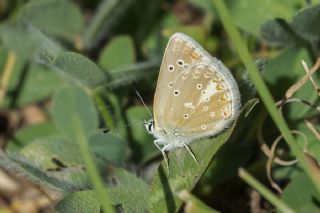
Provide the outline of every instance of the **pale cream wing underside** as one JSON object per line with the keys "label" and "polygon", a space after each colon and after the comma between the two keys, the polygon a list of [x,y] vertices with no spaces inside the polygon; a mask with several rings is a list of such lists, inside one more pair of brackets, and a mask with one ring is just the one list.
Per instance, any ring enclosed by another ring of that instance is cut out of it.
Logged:
{"label": "pale cream wing underside", "polygon": [[169,90],[172,90],[169,87],[174,81],[179,74],[187,69],[192,63],[208,60],[208,57],[201,53],[202,47],[193,41],[188,37],[181,33],[175,33],[170,39],[167,45],[162,62],[160,69],[154,100],[153,106],[154,112],[154,119],[156,127],[162,128],[162,124],[161,117],[166,113],[167,107],[166,108],[167,102],[170,102],[170,97],[172,96]]}
{"label": "pale cream wing underside", "polygon": [[160,71],[154,102],[154,115],[155,127],[158,131],[163,130],[168,134],[176,133],[180,137],[184,137],[193,139],[216,134],[233,121],[240,109],[240,97],[237,86],[229,70],[218,60],[212,57],[198,44],[190,38],[182,34],[178,33],[171,37],[166,49]]}

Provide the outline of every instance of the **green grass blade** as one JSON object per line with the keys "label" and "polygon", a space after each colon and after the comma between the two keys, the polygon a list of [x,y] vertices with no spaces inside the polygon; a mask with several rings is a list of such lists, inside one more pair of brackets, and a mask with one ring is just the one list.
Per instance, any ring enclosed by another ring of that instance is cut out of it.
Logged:
{"label": "green grass blade", "polygon": [[77,143],[82,157],[85,164],[93,186],[96,198],[99,202],[104,212],[111,213],[115,212],[102,179],[97,169],[90,151],[88,142],[94,132],[98,126],[98,116],[93,102],[87,93],[82,88],[74,86],[71,86],[58,90],[53,99],[53,104],[52,113],[54,122],[59,131],[65,135],[69,140]]}
{"label": "green grass blade", "polygon": [[260,75],[252,60],[248,50],[239,32],[236,28],[231,19],[230,14],[225,5],[224,1],[220,0],[211,0],[216,9],[220,17],[221,21],[229,36],[235,46],[239,56],[244,64],[246,69],[249,73],[250,77],[254,84],[262,100],[275,123],[278,127],[291,149],[294,155],[298,158],[300,163],[303,168],[308,174],[320,194],[320,184],[317,180],[316,176],[312,170],[311,166],[307,163],[302,149],[297,145],[294,138],[291,134],[289,129],[283,117],[276,107],[275,103],[271,94],[263,80]]}
{"label": "green grass blade", "polygon": [[241,178],[248,184],[252,187],[258,191],[271,203],[281,212],[292,213],[296,212],[285,203],[278,198],[268,189],[264,186],[257,180],[255,178],[242,168],[240,168],[238,172],[240,177]]}

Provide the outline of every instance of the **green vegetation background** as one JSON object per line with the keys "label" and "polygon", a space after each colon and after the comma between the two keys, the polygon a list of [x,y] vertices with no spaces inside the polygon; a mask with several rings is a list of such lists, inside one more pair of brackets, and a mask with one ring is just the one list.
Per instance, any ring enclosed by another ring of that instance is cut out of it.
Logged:
{"label": "green vegetation background", "polygon": [[[259,100],[260,90],[255,91],[256,80],[250,81],[237,51],[242,44],[248,47],[253,62],[258,59],[260,74],[276,101],[281,100],[288,88],[306,75],[300,60],[305,60],[310,69],[319,57],[320,37],[320,6],[318,1],[294,0],[224,0],[232,22],[241,33],[242,39],[236,44],[221,11],[218,1],[212,0],[104,0],[54,0],[12,1],[0,0],[0,64],[1,80],[0,97],[3,140],[2,146],[4,153],[0,153],[0,165],[7,170],[22,175],[32,182],[59,192],[59,197],[52,204],[57,212],[112,212],[116,210],[127,212],[244,212],[253,211],[252,203],[258,204],[260,209],[269,211],[320,212],[319,182],[319,168],[305,169],[304,160],[290,166],[272,165],[272,175],[275,182],[283,189],[283,193],[275,192],[267,178],[266,169],[269,158],[260,149],[259,133],[263,134],[266,145],[270,147],[281,133],[268,115],[268,111]],[[201,166],[197,166],[185,149],[170,152],[170,175],[166,170],[160,154],[153,143],[153,138],[144,130],[142,122],[151,118],[135,93],[136,88],[152,110],[152,101],[163,52],[169,37],[176,32],[183,32],[198,41],[208,52],[222,60],[232,71],[241,88],[243,107],[242,113],[235,124],[219,136],[196,142],[191,146]],[[283,114],[289,128],[300,132],[299,136],[295,135],[295,146],[316,161],[320,161],[320,142],[315,133],[311,131],[305,121],[310,121],[319,133],[319,110],[301,103],[292,103],[284,107]],[[319,104],[319,92],[308,82],[293,95],[298,99],[315,105]],[[250,181],[243,181],[238,176],[239,167],[244,168],[272,191],[264,192],[262,186],[249,187]],[[290,143],[282,142],[276,149],[277,157],[290,161],[297,156]],[[31,122],[25,115],[25,109],[31,106],[36,107],[44,117],[40,122]],[[262,196],[260,201],[252,199],[252,191],[259,191]],[[116,130],[102,135],[103,128]],[[314,74],[314,80],[319,83],[319,74]],[[16,119],[11,118],[12,113],[16,115]]]}

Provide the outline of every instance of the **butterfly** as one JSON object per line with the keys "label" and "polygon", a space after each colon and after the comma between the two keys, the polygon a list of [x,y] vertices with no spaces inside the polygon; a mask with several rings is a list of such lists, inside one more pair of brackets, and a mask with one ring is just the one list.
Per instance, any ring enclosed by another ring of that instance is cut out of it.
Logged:
{"label": "butterfly", "polygon": [[182,33],[175,33],[169,40],[163,58],[160,70],[155,93],[153,107],[153,119],[144,123],[146,130],[155,137],[154,143],[161,152],[166,162],[167,168],[169,170],[168,158],[166,152],[183,147],[187,150],[198,165],[198,161],[189,146],[190,143],[198,139],[217,135],[230,126],[238,116],[240,111],[241,105],[239,89],[235,80],[228,68],[219,60],[213,57],[196,42],[188,36]]}

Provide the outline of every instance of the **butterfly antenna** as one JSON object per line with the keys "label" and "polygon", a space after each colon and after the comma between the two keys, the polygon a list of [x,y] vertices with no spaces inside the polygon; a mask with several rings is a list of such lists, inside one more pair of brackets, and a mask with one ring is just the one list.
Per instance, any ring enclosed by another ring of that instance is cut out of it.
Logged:
{"label": "butterfly antenna", "polygon": [[142,97],[138,91],[134,88],[135,93],[136,93],[139,98],[141,102],[147,110],[149,114],[151,117],[152,118],[153,117],[151,112],[145,103]]}
{"label": "butterfly antenna", "polygon": [[123,125],[113,129],[105,129],[101,131],[104,133],[104,134],[110,132],[116,132],[122,129],[122,128],[126,128],[131,126],[140,125],[138,124],[143,124],[146,122],[144,121],[137,121],[139,122],[135,122]]}

